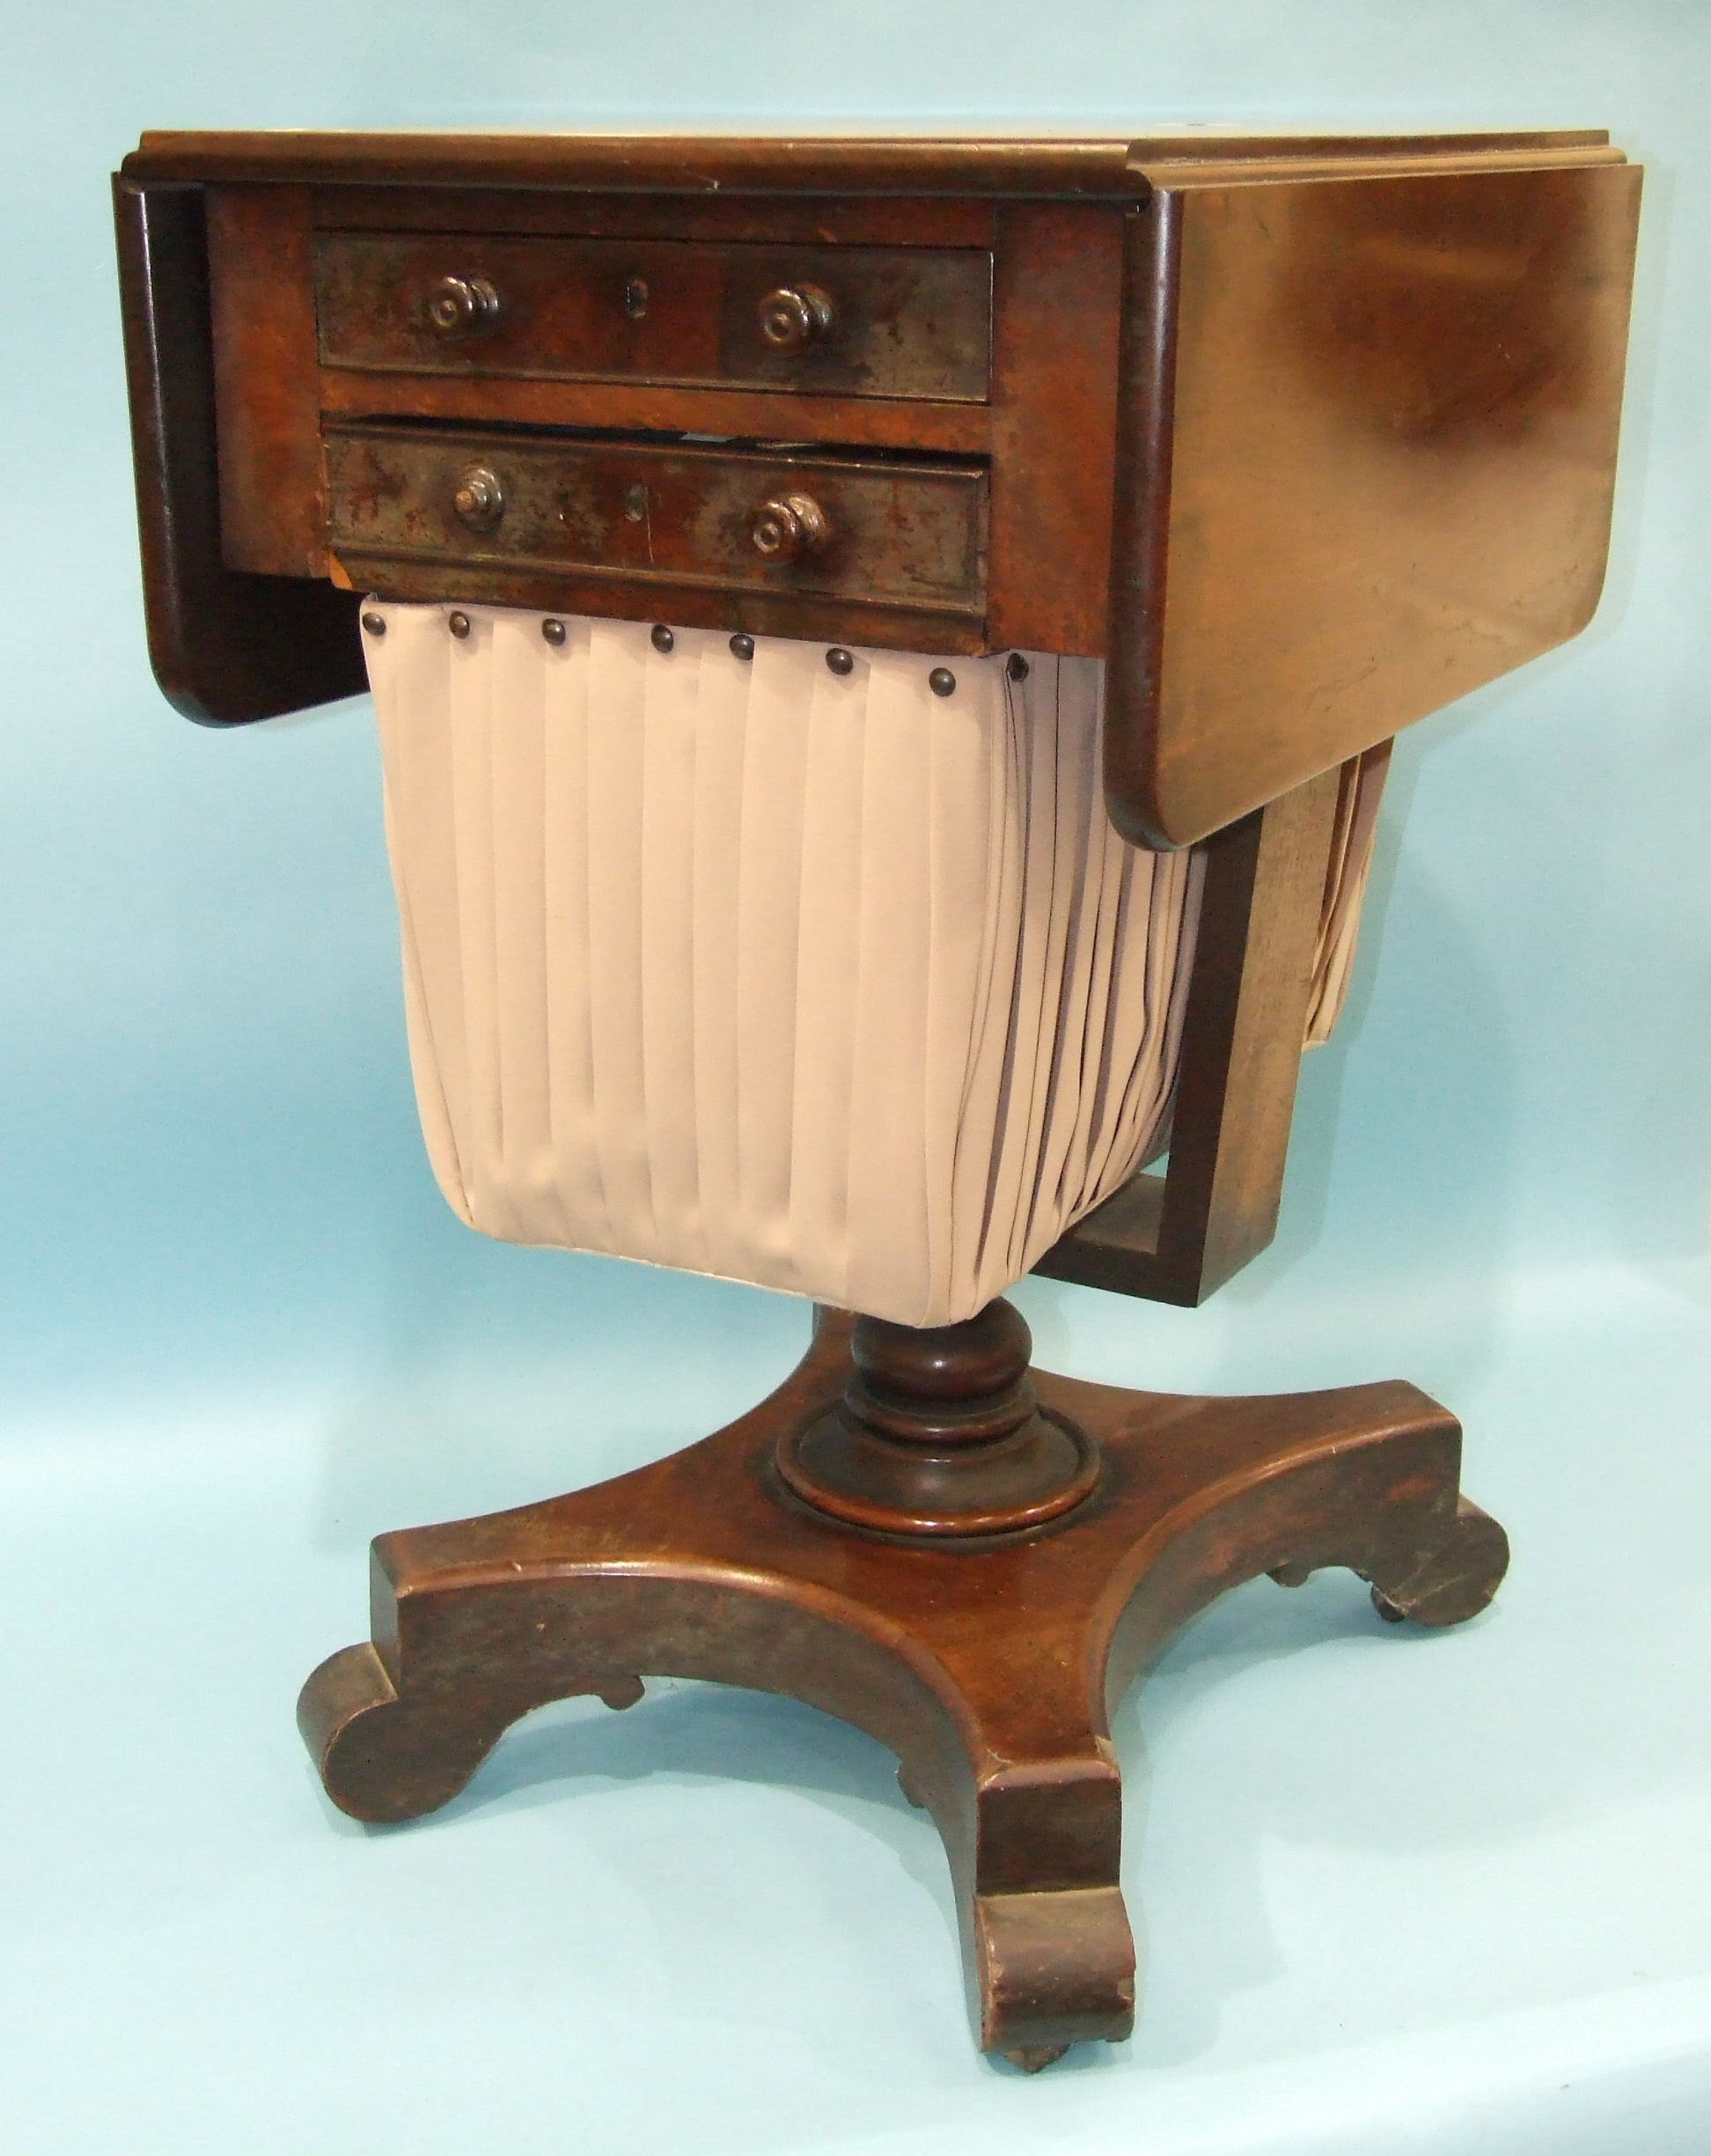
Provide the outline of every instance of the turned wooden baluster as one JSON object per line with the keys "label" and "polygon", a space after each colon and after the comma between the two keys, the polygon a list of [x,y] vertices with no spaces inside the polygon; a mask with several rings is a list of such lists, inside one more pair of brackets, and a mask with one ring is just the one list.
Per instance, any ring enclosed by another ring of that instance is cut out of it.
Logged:
{"label": "turned wooden baluster", "polygon": [[820,1512],[871,1532],[923,1537],[986,1535],[1036,1527],[1067,1514],[1090,1494],[1099,1476],[1098,1453],[1087,1434],[1066,1416],[1041,1409],[1028,1371],[1032,1343],[1026,1322],[1010,1304],[999,1299],[964,1322],[920,1329],[864,1315],[855,1320],[850,1341],[855,1370],[840,1402],[780,1439],[778,1472],[795,1494]]}

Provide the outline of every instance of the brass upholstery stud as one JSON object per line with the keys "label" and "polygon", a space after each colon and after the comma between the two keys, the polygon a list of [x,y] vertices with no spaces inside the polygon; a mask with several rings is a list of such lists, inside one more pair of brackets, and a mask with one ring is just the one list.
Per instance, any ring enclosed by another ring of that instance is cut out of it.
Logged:
{"label": "brass upholstery stud", "polygon": [[563,646],[567,638],[566,624],[561,620],[550,617],[541,621],[541,633],[545,641],[554,648]]}
{"label": "brass upholstery stud", "polygon": [[929,685],[933,694],[942,698],[947,698],[954,694],[957,685],[955,674],[948,668],[941,666],[933,669],[929,675]]}
{"label": "brass upholstery stud", "polygon": [[826,653],[826,662],[830,671],[835,675],[841,677],[849,675],[854,670],[855,661],[852,654],[844,647],[831,647]]}
{"label": "brass upholstery stud", "polygon": [[674,647],[675,637],[672,631],[667,625],[655,623],[650,631],[650,640],[654,648],[661,653],[670,653]]}
{"label": "brass upholstery stud", "polygon": [[471,633],[472,622],[468,614],[459,610],[452,612],[447,618],[447,627],[453,636],[460,640],[466,639]]}
{"label": "brass upholstery stud", "polygon": [[1020,651],[1010,652],[1007,663],[1007,673],[1011,680],[1019,681],[1027,678],[1030,672],[1029,661]]}
{"label": "brass upholstery stud", "polygon": [[737,659],[745,662],[752,661],[754,656],[755,644],[753,636],[745,633],[737,633],[730,637],[730,649]]}
{"label": "brass upholstery stud", "polygon": [[362,626],[368,634],[378,638],[386,634],[386,622],[385,617],[377,612],[371,610],[363,613],[362,616]]}

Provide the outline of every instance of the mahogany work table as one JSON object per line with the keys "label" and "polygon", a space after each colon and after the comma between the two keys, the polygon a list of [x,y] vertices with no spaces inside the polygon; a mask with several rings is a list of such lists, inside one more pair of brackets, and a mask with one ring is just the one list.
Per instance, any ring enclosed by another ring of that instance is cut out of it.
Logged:
{"label": "mahogany work table", "polygon": [[[1201,896],[1167,1131],[1142,1170],[1067,1229],[1035,1269],[1123,1293],[1193,1305],[1263,1248],[1274,1231],[1340,783],[1401,728],[1578,633],[1598,600],[1609,528],[1640,176],[1601,132],[1318,138],[1183,131],[1132,141],[166,133],[147,135],[114,178],[151,654],[165,694],[191,718],[231,725],[359,693],[386,604],[533,611],[550,645],[569,618],[652,623],[657,651],[693,632],[825,645],[834,674],[863,651],[930,654],[935,696],[997,654],[1100,662],[1105,808],[1132,848],[1195,850]],[[574,1692],[632,1704],[647,1674],[716,1678],[805,1698],[876,1734],[944,1834],[964,1917],[966,1971],[982,2045],[1029,2068],[1133,2023],[1134,1953],[1117,1879],[1121,1802],[1106,1709],[1187,1616],[1241,1578],[1352,1566],[1387,1620],[1452,1624],[1485,1606],[1507,1562],[1502,1530],[1459,1495],[1458,1424],[1406,1383],[1234,1402],[1130,1394],[1029,1372],[1026,1326],[996,1299],[944,1326],[823,1311],[806,1360],[774,1397],[702,1445],[592,1491],[376,1543],[374,1640],[333,1656],[305,1688],[300,1718],[331,1795],[359,1819],[400,1821],[445,1801],[519,1714]]]}

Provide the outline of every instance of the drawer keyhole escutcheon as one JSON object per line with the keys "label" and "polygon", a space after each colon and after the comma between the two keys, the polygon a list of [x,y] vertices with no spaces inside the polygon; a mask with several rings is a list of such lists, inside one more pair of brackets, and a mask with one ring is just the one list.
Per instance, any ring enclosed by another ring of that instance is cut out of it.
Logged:
{"label": "drawer keyhole escutcheon", "polygon": [[465,471],[459,478],[452,497],[452,507],[459,520],[472,531],[488,532],[496,527],[504,512],[504,499],[502,485],[496,473],[483,466],[474,466]]}
{"label": "drawer keyhole escutcheon", "polygon": [[823,511],[811,497],[798,492],[769,498],[753,512],[749,528],[751,542],[756,553],[769,562],[789,563],[821,550],[830,540],[830,527]]}
{"label": "drawer keyhole escutcheon", "polygon": [[497,290],[487,277],[448,275],[439,279],[429,291],[426,305],[427,319],[435,334],[451,342],[481,335],[496,325],[502,307]]}
{"label": "drawer keyhole escutcheon", "polygon": [[800,353],[830,338],[836,326],[836,308],[830,294],[816,283],[804,283],[778,288],[767,293],[759,303],[757,316],[760,336],[770,350],[785,354]]}

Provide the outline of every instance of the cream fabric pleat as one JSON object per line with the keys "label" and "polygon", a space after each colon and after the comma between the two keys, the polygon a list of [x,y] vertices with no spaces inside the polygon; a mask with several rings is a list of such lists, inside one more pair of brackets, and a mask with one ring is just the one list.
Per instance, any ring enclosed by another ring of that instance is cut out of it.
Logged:
{"label": "cream fabric pleat", "polygon": [[1393,745],[1387,740],[1348,762],[1341,769],[1305,1034],[1306,1047],[1323,1045],[1331,1036],[1343,1011],[1352,975],[1364,898],[1372,861],[1377,824]]}
{"label": "cream fabric pleat", "polygon": [[[918,1326],[954,1322],[1010,1286],[1068,1225],[1123,1183],[1154,1145],[1168,1113],[1200,889],[1197,858],[1127,847],[1105,816],[1098,761],[1102,669],[1097,661],[1038,657],[1017,682],[1001,659],[954,659],[955,694],[932,695],[929,658],[859,650],[848,677],[829,672],[822,645],[761,638],[745,664],[723,635],[682,629],[662,654],[644,625],[567,617],[562,644],[546,643],[540,614],[464,605],[469,635],[448,634],[448,607],[370,603],[386,628],[363,636],[383,745],[388,839],[400,912],[411,1058],[429,1154],[445,1198],[467,1224],[503,1240],[597,1251],[750,1281]],[[1357,882],[1353,809],[1333,872]]]}

